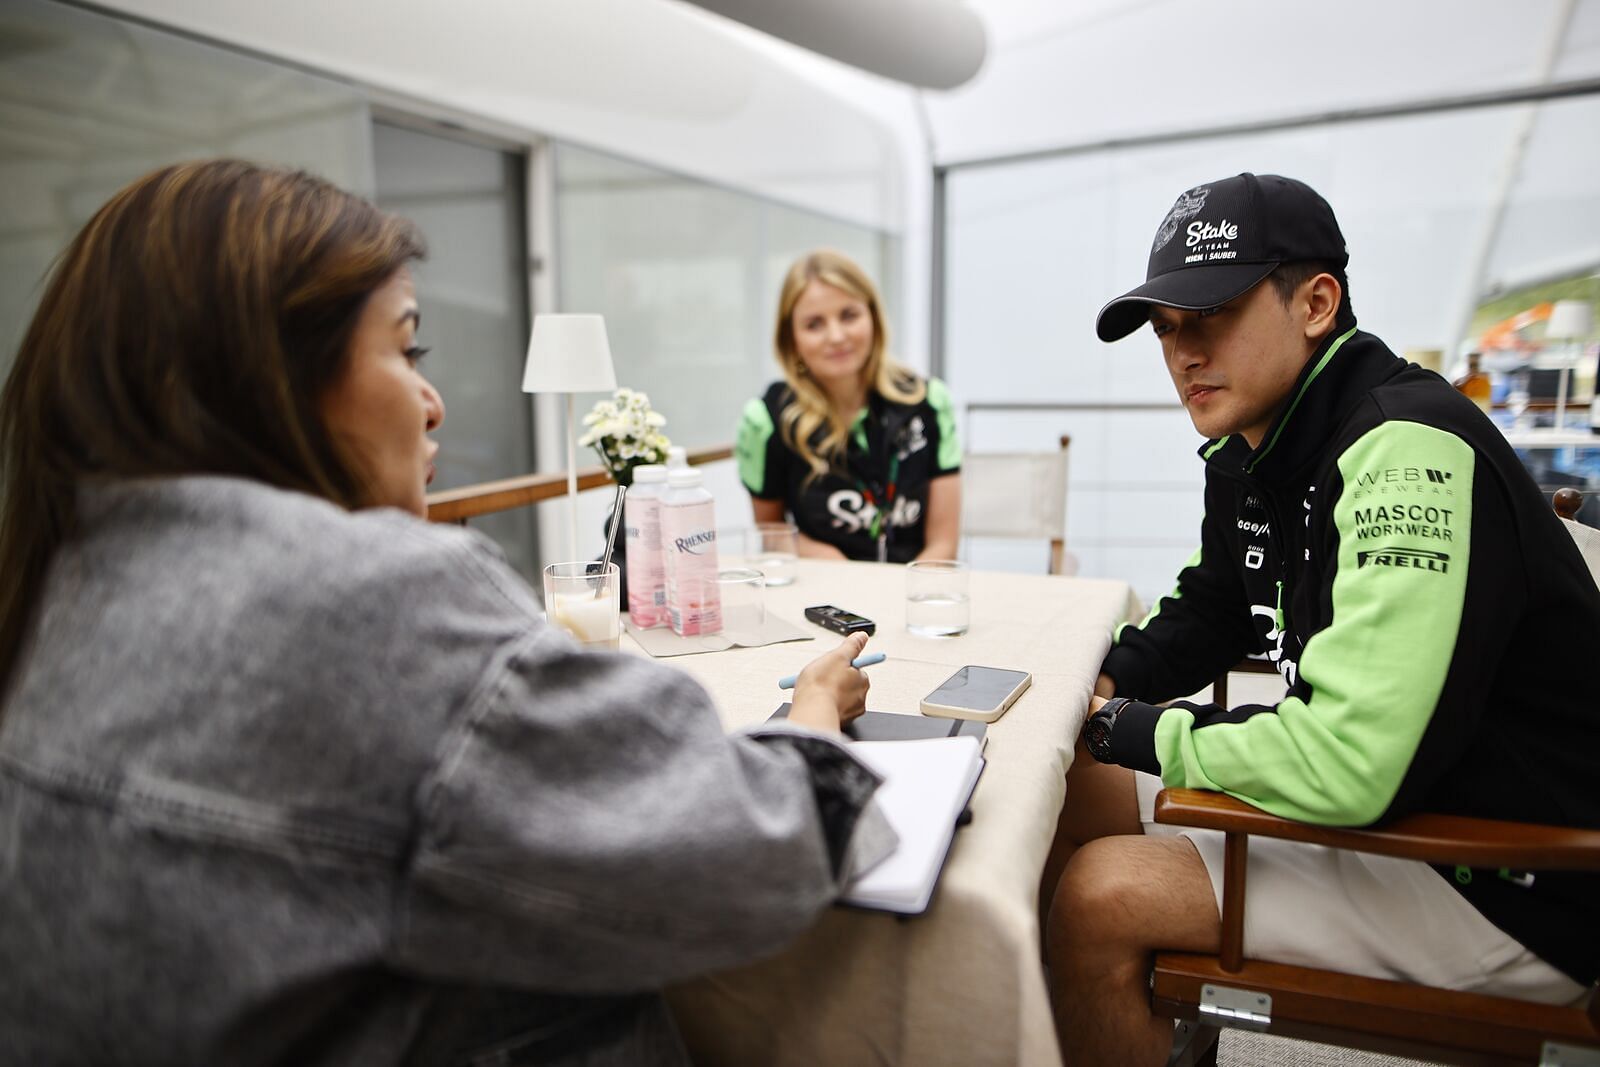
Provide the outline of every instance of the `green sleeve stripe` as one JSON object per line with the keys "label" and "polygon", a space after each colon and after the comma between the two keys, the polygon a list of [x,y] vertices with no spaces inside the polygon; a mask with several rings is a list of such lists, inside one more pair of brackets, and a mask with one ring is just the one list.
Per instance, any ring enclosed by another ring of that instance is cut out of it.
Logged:
{"label": "green sleeve stripe", "polygon": [[946,385],[940,379],[930,378],[927,383],[927,400],[936,412],[939,437],[937,460],[938,469],[942,471],[954,470],[961,465],[962,455],[959,443],[953,399]]}
{"label": "green sleeve stripe", "polygon": [[[1182,590],[1181,577],[1183,572],[1199,566],[1202,558],[1202,548],[1197,548],[1180,570],[1180,578],[1169,597],[1174,600],[1180,599]],[[1163,601],[1168,598],[1158,598],[1147,614],[1134,628],[1141,630],[1159,615]],[[1117,644],[1125,630],[1135,625],[1131,623],[1123,623],[1115,627],[1112,644]]]}
{"label": "green sleeve stripe", "polygon": [[1364,825],[1381,816],[1395,796],[1433,714],[1452,664],[1464,603],[1470,551],[1474,450],[1446,431],[1416,423],[1390,421],[1370,431],[1343,453],[1337,464],[1343,484],[1332,514],[1338,537],[1337,570],[1331,586],[1332,621],[1308,642],[1299,663],[1300,679],[1310,685],[1311,699],[1288,698],[1272,713],[1192,731],[1192,716],[1175,708],[1163,714],[1156,727],[1156,746],[1166,785],[1221,790],[1286,818],[1327,825]]}
{"label": "green sleeve stripe", "polygon": [[737,435],[735,449],[741,481],[752,494],[762,494],[765,488],[767,445],[774,431],[772,419],[765,403],[759,398],[749,400],[743,409]]}

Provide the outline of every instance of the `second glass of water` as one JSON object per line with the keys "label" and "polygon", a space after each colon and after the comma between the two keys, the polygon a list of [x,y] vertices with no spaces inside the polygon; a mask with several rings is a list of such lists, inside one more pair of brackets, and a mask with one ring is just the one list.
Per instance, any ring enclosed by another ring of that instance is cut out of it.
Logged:
{"label": "second glass of water", "polygon": [[915,636],[928,637],[958,636],[967,633],[970,623],[969,576],[965,565],[957,561],[935,560],[918,560],[907,565],[907,587],[906,620],[908,631]]}
{"label": "second glass of water", "polygon": [[749,531],[746,559],[749,566],[762,572],[765,577],[765,585],[771,587],[784,586],[795,582],[798,545],[798,533],[795,524],[784,522],[771,523],[759,523]]}

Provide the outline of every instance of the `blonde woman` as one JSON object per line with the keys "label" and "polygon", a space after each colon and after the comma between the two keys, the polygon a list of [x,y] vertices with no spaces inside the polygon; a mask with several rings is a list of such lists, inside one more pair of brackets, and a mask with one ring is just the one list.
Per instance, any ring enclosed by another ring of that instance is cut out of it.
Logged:
{"label": "blonde woman", "polygon": [[881,302],[873,283],[856,263],[840,253],[821,249],[793,263],[781,288],[775,334],[775,355],[785,378],[746,405],[736,441],[740,471],[758,522],[783,521],[790,514],[800,531],[800,554],[811,557],[906,562],[920,558],[954,559],[959,538],[961,457],[950,393],[939,379],[924,380],[889,357]]}

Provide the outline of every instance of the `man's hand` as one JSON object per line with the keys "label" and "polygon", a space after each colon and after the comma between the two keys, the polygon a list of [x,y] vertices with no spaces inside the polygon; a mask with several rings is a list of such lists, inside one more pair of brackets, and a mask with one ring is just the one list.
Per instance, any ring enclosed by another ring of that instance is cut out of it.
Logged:
{"label": "man's hand", "polygon": [[[1094,689],[1094,695],[1105,700],[1115,695],[1115,681],[1105,673],[1100,673]],[[1091,714],[1095,708],[1095,705],[1091,705]]]}
{"label": "man's hand", "polygon": [[867,643],[867,634],[855,633],[848,636],[833,650],[813,660],[799,673],[788,719],[815,729],[838,732],[843,724],[853,720],[865,711],[864,701],[871,682],[863,671],[851,666],[851,661],[859,656]]}

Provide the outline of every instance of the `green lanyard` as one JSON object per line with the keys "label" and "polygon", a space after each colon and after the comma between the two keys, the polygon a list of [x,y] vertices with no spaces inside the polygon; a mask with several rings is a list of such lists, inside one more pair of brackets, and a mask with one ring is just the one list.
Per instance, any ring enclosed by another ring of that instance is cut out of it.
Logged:
{"label": "green lanyard", "polygon": [[876,498],[874,491],[865,483],[857,478],[857,484],[868,503],[874,506],[874,515],[870,528],[870,535],[878,544],[878,562],[887,562],[889,531],[887,516],[893,505],[896,491],[899,462],[898,450],[892,452],[889,460],[888,477],[881,504]]}

